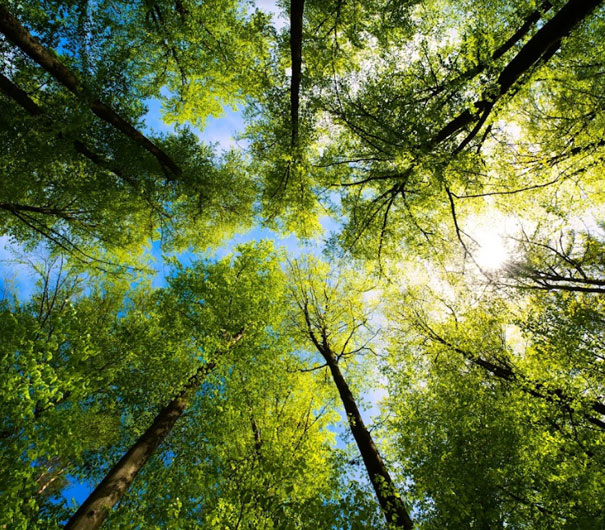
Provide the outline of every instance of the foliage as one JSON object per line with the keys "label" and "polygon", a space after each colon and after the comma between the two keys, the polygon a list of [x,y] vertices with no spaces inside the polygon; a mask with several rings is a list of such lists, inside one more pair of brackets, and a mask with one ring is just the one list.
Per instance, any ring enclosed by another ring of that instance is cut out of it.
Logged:
{"label": "foliage", "polygon": [[[204,366],[209,369],[186,408],[107,519],[110,528],[348,529],[405,527],[389,509],[408,503],[414,528],[601,529],[605,524],[604,261],[603,175],[605,18],[600,0],[428,0],[276,0],[283,17],[302,15],[302,29],[283,27],[253,0],[9,1],[0,4],[0,238],[16,243],[37,274],[38,284],[30,299],[5,291],[0,306],[0,526],[8,528],[59,528],[75,511],[65,496],[71,485],[95,487]],[[243,244],[221,260],[212,251],[249,228],[265,227],[324,245],[325,261],[305,253],[296,261],[266,241]],[[229,108],[241,111],[245,124],[239,147],[225,151],[198,138],[209,120]],[[476,233],[491,222],[488,243],[504,238],[508,261],[486,266],[480,256],[489,246]],[[149,249],[161,252],[166,281],[154,276]],[[154,131],[147,108],[160,104],[164,127]],[[319,237],[324,215],[338,226],[327,242]],[[353,439],[344,435],[342,405]]]}

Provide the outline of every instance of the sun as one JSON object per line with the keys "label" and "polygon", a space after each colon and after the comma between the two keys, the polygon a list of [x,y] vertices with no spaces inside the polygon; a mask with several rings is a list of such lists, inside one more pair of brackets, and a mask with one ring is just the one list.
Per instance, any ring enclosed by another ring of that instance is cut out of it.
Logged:
{"label": "sun", "polygon": [[495,231],[482,233],[475,238],[479,246],[478,250],[474,255],[474,259],[479,266],[484,269],[493,271],[501,268],[509,257],[509,251],[502,236]]}
{"label": "sun", "polygon": [[518,232],[519,220],[494,209],[490,209],[482,214],[470,216],[466,222],[467,233],[474,243],[471,251],[474,262],[484,271],[495,271],[501,268],[511,257],[512,250],[510,236]]}

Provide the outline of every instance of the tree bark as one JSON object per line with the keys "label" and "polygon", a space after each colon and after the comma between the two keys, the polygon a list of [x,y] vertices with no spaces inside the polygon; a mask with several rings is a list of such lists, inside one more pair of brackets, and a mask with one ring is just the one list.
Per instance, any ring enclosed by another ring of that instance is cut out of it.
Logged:
{"label": "tree bark", "polygon": [[501,95],[505,94],[519,78],[546,54],[550,56],[560,47],[562,38],[566,37],[576,26],[586,18],[601,4],[603,0],[569,0],[567,4],[560,9],[553,18],[546,23],[524,46],[503,70],[498,79]]}
{"label": "tree bark", "polygon": [[508,51],[520,40],[528,33],[532,26],[538,22],[541,19],[542,15],[552,8],[551,2],[547,0],[542,3],[540,7],[529,14],[526,18],[523,25],[508,40],[495,50],[492,56],[493,61],[501,57]]}
{"label": "tree bark", "polygon": [[[430,147],[434,147],[465,127],[480,120],[484,121],[494,105],[532,66],[542,59],[549,59],[556,51],[560,47],[562,38],[566,36],[581,22],[587,18],[604,0],[569,0],[552,19],[547,22],[522,48],[500,73],[497,82],[497,92],[492,96],[485,95],[473,105],[479,110],[475,111],[465,110],[441,129],[430,142]],[[462,147],[467,144],[477,131],[473,131],[464,141]]]}
{"label": "tree bark", "polygon": [[[109,512],[125,493],[136,476],[158,447],[171,431],[174,425],[186,409],[191,399],[209,372],[214,369],[215,363],[211,361],[199,367],[195,374],[190,377],[183,390],[165,407],[159,412],[153,423],[111,470],[70,519],[65,526],[65,530],[95,530],[101,526]],[[227,342],[226,350],[240,341],[244,334],[246,328],[243,328]]]}
{"label": "tree bark", "polygon": [[[521,265],[511,269],[511,277],[520,281],[514,286],[523,289],[534,289],[552,291],[561,290],[575,292],[582,292],[600,294],[605,294],[605,281],[597,278],[580,277],[541,270]],[[529,280],[535,283],[535,285],[528,285],[522,280]]]}
{"label": "tree bark", "polygon": [[19,211],[23,211],[36,213],[44,215],[49,215],[59,217],[68,220],[75,218],[80,212],[75,211],[63,210],[58,208],[46,207],[40,207],[31,205],[27,205],[15,203],[0,203],[0,209],[6,210],[10,212]]}
{"label": "tree bark", "polygon": [[214,367],[214,363],[210,362],[199,368],[195,374],[191,377],[183,390],[165,407],[159,412],[153,423],[111,470],[70,519],[64,528],[68,530],[93,530],[99,528],[106,518],[109,512],[125,493],[138,473],[171,431],[176,421],[182,416],[195,392],[201,384],[206,376]]}
{"label": "tree bark", "polygon": [[[514,34],[510,37],[493,52],[491,56],[491,61],[496,61],[516,45],[542,17],[546,13],[553,7],[550,2],[547,0],[542,3],[540,7],[530,13],[524,20],[524,22]],[[478,63],[477,66],[464,73],[455,80],[458,81],[468,81],[474,78],[479,74],[485,71],[490,64],[489,62]]]}
{"label": "tree bark", "polygon": [[[113,126],[149,152],[157,159],[161,166],[177,177],[181,174],[181,170],[175,162],[161,149],[124,119],[109,106],[102,102],[84,86],[72,72],[50,51],[38,42],[3,5],[0,5],[0,31],[12,42],[56,79],[60,83],[73,93],[81,100],[100,118]],[[167,180],[172,179],[167,173]]]}
{"label": "tree bark", "polygon": [[[33,117],[37,117],[43,120],[45,128],[52,132],[53,125],[50,119],[45,113],[42,108],[38,105],[29,97],[27,93],[15,85],[6,77],[0,73],[0,91],[13,100],[29,113]],[[114,174],[118,177],[134,185],[133,181],[125,176],[123,172],[113,164],[87,147],[84,143],[78,140],[73,140],[72,143],[75,151],[87,158],[97,166]],[[65,139],[64,134],[60,132],[55,135],[61,140]],[[47,212],[37,212],[40,213],[49,213]]]}
{"label": "tree bark", "polygon": [[382,510],[388,523],[394,527],[409,530],[414,526],[411,519],[401,499],[381,457],[380,453],[364,423],[352,393],[338,366],[337,360],[330,348],[323,346],[321,352],[329,367],[334,381],[337,387],[346,412],[350,428],[363,459],[367,471]]}
{"label": "tree bark", "polygon": [[302,73],[302,37],[304,6],[304,0],[291,0],[290,11],[290,39],[291,61],[291,87],[290,91],[291,101],[291,120],[292,148],[296,145],[298,136],[299,124],[299,114],[300,86]]}
{"label": "tree bark", "polygon": [[41,108],[29,97],[27,93],[15,85],[6,77],[0,72],[0,90],[8,97],[12,99],[23,108],[32,116],[40,116],[44,114]]}

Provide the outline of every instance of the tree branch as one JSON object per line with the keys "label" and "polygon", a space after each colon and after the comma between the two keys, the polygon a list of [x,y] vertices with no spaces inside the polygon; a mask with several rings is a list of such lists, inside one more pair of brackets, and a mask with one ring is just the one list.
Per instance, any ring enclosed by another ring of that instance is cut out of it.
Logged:
{"label": "tree branch", "polygon": [[164,169],[173,175],[166,174],[167,180],[172,180],[172,176],[180,176],[182,172],[178,165],[161,149],[124,119],[112,108],[99,100],[97,96],[84,86],[74,73],[69,70],[57,57],[53,52],[47,49],[32,36],[8,10],[5,6],[0,5],[0,31],[19,48],[88,106],[90,110],[100,118],[110,124],[153,155]]}

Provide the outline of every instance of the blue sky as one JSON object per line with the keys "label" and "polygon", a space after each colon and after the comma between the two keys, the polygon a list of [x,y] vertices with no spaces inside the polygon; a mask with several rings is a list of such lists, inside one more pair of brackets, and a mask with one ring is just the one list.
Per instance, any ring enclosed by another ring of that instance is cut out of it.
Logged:
{"label": "blue sky", "polygon": [[4,297],[10,292],[14,292],[18,294],[20,298],[28,298],[31,296],[34,283],[33,277],[34,275],[32,268],[28,264],[19,262],[16,252],[19,250],[12,245],[8,236],[2,235],[0,238],[0,296]]}
{"label": "blue sky", "polygon": [[[15,292],[22,301],[27,300],[34,290],[36,278],[31,266],[18,257],[33,255],[23,251],[18,246],[12,245],[8,237],[0,235],[0,296],[6,295],[6,292]],[[256,227],[246,233],[239,234],[224,243],[213,255],[218,259],[224,257],[232,251],[237,244],[264,239],[272,240],[277,247],[284,247],[290,257],[298,257],[303,254],[310,254],[320,255],[324,247],[323,238],[303,244],[295,235],[284,236],[266,228]],[[209,118],[203,131],[193,129],[204,142],[215,144],[219,152],[235,147],[246,148],[245,143],[236,139],[244,126],[242,111],[226,108],[222,116]],[[146,132],[169,133],[174,129],[162,121],[161,104],[159,100],[147,100],[148,111],[145,117]],[[153,285],[157,287],[165,285],[166,277],[170,275],[171,269],[162,258],[159,242],[155,242],[151,247],[150,253],[155,259],[154,266],[157,272]],[[74,507],[78,506],[88,495],[92,489],[89,485],[75,482],[63,491],[63,496],[69,500],[74,499]],[[280,29],[287,25],[286,17],[280,17],[274,0],[263,0],[255,2],[258,7],[274,15],[273,19],[276,27]],[[339,228],[339,223],[331,218],[325,217],[320,220],[326,237]],[[196,256],[191,252],[185,252],[177,256],[181,263],[188,265]],[[370,410],[364,412],[364,419],[369,420],[377,411],[375,403]],[[342,433],[344,422],[335,429],[338,434]],[[343,447],[342,439],[337,446]],[[342,413],[343,422],[345,418]]]}
{"label": "blue sky", "polygon": [[[0,296],[6,292],[15,292],[20,300],[27,300],[34,291],[36,276],[29,265],[22,262],[22,258],[32,254],[23,251],[20,247],[11,243],[8,237],[0,235]],[[227,107],[219,118],[209,117],[203,130],[192,128],[204,142],[215,145],[218,152],[235,147],[246,148],[246,142],[237,140],[238,134],[242,132],[244,127],[243,113],[241,108],[237,110]],[[320,254],[324,244],[320,241],[304,245],[293,235],[284,236],[262,227],[256,227],[247,233],[238,235],[227,241],[214,253],[217,259],[229,254],[237,244],[262,239],[272,239],[277,246],[285,247],[290,257],[297,257],[304,253]],[[145,117],[145,132],[168,133],[173,132],[173,126],[165,124],[162,119],[161,102],[157,99],[151,99],[145,102],[149,110]],[[258,8],[272,15],[274,25],[278,30],[288,25],[287,18],[282,15],[274,0],[257,0],[255,3]],[[159,243],[154,243],[151,247],[151,254],[154,258],[157,272],[153,285],[160,286],[165,285],[165,277],[171,273],[161,256]],[[325,217],[322,221],[326,236],[339,227],[334,220]],[[194,257],[189,251],[177,256],[183,264],[189,264]],[[37,253],[43,255],[43,248]]]}
{"label": "blue sky", "polygon": [[[324,231],[323,238],[303,243],[294,235],[284,235],[260,226],[253,227],[249,232],[239,234],[228,240],[214,252],[214,257],[219,259],[231,253],[238,244],[266,239],[272,240],[276,246],[285,248],[289,257],[298,257],[304,253],[320,256],[324,247],[323,239],[339,228],[339,224],[332,218],[325,216],[319,220]],[[238,138],[244,130],[243,107],[236,110],[230,107],[225,107],[223,113],[220,117],[208,117],[204,129],[200,130],[188,124],[203,142],[214,145],[218,153],[234,148],[246,149],[247,142]],[[151,99],[146,102],[148,109],[145,119],[146,131],[158,133],[169,133],[174,130],[173,126],[165,123],[162,119],[162,110],[161,101],[157,99]],[[165,279],[170,273],[170,268],[162,258],[159,242],[152,244],[151,253],[155,260],[155,267],[158,273],[152,285],[159,287],[165,285]],[[278,27],[282,27],[285,22],[284,18],[275,16],[277,12],[274,1],[262,1],[256,3],[259,7],[274,14],[274,19],[279,21]],[[185,252],[176,256],[181,264],[186,265],[196,258],[191,252]]]}

